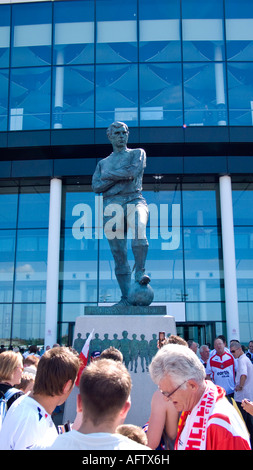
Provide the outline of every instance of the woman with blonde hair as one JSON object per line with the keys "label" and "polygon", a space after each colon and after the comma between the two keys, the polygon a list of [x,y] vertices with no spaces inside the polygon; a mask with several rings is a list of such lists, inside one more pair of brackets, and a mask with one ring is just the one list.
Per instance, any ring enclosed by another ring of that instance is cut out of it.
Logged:
{"label": "woman with blonde hair", "polygon": [[7,411],[14,401],[22,395],[24,395],[22,391],[15,388],[15,385],[18,385],[21,381],[22,374],[23,370],[23,359],[21,353],[12,351],[5,351],[0,354],[0,399],[8,392],[9,392],[11,388],[13,393],[10,397],[7,402]]}

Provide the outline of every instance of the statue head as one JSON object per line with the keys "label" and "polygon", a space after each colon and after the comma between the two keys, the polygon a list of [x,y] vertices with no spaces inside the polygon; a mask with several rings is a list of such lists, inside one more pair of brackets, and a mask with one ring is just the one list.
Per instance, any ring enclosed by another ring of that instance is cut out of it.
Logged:
{"label": "statue head", "polygon": [[112,134],[115,130],[116,129],[120,129],[118,128],[124,127],[128,134],[129,134],[129,130],[127,125],[124,123],[119,121],[115,121],[108,127],[107,131],[107,135],[110,141],[110,139]]}

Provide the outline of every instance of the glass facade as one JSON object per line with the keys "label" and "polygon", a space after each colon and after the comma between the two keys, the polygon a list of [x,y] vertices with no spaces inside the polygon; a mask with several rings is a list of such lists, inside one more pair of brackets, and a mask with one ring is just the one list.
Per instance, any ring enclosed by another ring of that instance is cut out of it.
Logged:
{"label": "glass facade", "polygon": [[[154,302],[185,302],[187,321],[215,321],[221,330],[225,320],[224,311],[224,286],[220,235],[219,192],[216,184],[162,184],[158,191],[156,185],[145,184],[143,193],[149,206],[150,213],[147,234],[149,241],[149,248],[146,269],[151,278],[155,295]],[[0,338],[4,341],[11,337],[13,343],[25,344],[35,342],[43,344],[45,321],[49,202],[49,186],[24,186],[17,189],[3,187],[0,194],[0,251],[0,295],[1,329]],[[59,285],[59,320],[64,332],[64,324],[75,321],[76,317],[83,314],[85,305],[109,304],[117,302],[121,294],[114,273],[114,264],[108,242],[105,236],[99,232],[100,224],[97,215],[99,202],[89,186],[75,185],[63,185]],[[129,261],[133,268],[134,262],[129,239]]]}
{"label": "glass facade", "polygon": [[[69,324],[84,312],[84,305],[110,304],[118,301],[120,293],[114,272],[114,264],[108,242],[101,234],[98,212],[98,199],[91,190],[90,180],[97,157],[105,156],[106,129],[114,120],[125,121],[130,128],[134,143],[141,147],[146,143],[151,151],[151,168],[147,172],[143,192],[150,209],[148,228],[149,249],[146,267],[155,292],[154,302],[184,304],[185,318],[189,324],[215,322],[216,334],[226,333],[226,308],[219,184],[220,175],[232,173],[235,246],[241,340],[246,343],[253,337],[253,279],[251,267],[251,252],[253,245],[253,195],[251,151],[246,145],[252,139],[253,111],[253,0],[164,0],[130,0],[124,3],[113,0],[59,0],[0,3],[0,144],[3,148],[0,179],[0,340],[24,345],[32,343],[43,344],[45,327],[50,188],[50,177],[62,178],[62,195],[58,318],[59,340],[68,334]],[[153,176],[159,174],[167,176],[158,184],[154,183]],[[129,240],[130,264],[134,264]],[[245,138],[243,149],[238,145]],[[169,147],[171,142],[181,144]],[[81,183],[76,182],[81,173]]]}
{"label": "glass facade", "polygon": [[203,3],[196,0],[160,0],[154,3],[150,0],[131,0],[122,4],[113,0],[74,0],[68,1],[0,4],[0,131],[57,129],[100,128],[107,127],[111,121],[120,120],[133,127],[200,126],[252,126],[253,28],[253,8],[250,0],[207,0]]}

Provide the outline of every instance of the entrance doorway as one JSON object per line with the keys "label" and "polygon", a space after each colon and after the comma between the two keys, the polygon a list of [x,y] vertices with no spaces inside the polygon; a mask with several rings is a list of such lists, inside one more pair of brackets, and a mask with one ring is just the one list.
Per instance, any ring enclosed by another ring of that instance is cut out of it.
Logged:
{"label": "entrance doorway", "polygon": [[210,349],[213,348],[213,344],[216,334],[215,322],[211,321],[209,322],[200,322],[196,323],[186,322],[176,322],[177,335],[181,337],[187,341],[192,340],[200,345],[207,344],[209,345]]}

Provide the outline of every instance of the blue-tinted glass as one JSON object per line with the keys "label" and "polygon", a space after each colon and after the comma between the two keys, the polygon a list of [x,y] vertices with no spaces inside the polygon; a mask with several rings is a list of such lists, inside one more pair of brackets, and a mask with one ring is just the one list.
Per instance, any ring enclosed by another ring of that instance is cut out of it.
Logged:
{"label": "blue-tinted glass", "polygon": [[18,197],[17,190],[9,188],[1,188],[0,191],[0,228],[16,228],[17,218],[17,213]]}
{"label": "blue-tinted glass", "polygon": [[14,340],[18,340],[18,344],[25,345],[30,345],[32,339],[35,344],[44,345],[45,323],[45,304],[39,303],[35,303],[33,304],[29,303],[27,304],[14,304],[13,319],[13,327],[12,336]]}
{"label": "blue-tinted glass", "polygon": [[240,327],[240,341],[248,347],[248,343],[252,340],[253,334],[253,302],[247,302],[249,301],[245,302],[238,302],[239,319]]}
{"label": "blue-tinted glass", "polygon": [[159,2],[155,2],[151,0],[139,0],[139,42],[140,48],[139,55],[140,61],[150,61],[154,62],[167,61],[177,61],[181,59],[180,28],[180,0],[159,0]]}
{"label": "blue-tinted glass", "polygon": [[225,8],[225,14],[226,18],[253,18],[253,5],[252,0],[224,0]]}
{"label": "blue-tinted glass", "polygon": [[215,227],[189,227],[184,229],[185,278],[187,301],[198,301],[203,302],[224,300],[224,292],[222,280],[223,276],[221,269],[221,238]]}
{"label": "blue-tinted glass", "polygon": [[52,27],[52,3],[50,2],[34,3],[12,5],[12,41],[11,62],[12,66],[31,66],[46,65],[51,63],[51,49]]}
{"label": "blue-tinted glass", "polygon": [[26,230],[19,230],[17,234],[16,272],[15,285],[15,302],[45,302],[46,298],[46,284],[47,262],[48,234],[47,229],[30,229]]}
{"label": "blue-tinted glass", "polygon": [[179,126],[183,124],[182,117],[182,82],[181,65],[176,63],[172,64],[140,64],[140,122],[142,126]]}
{"label": "blue-tinted glass", "polygon": [[182,27],[183,49],[183,58],[187,61],[205,61],[212,60],[219,61],[224,60],[224,36],[223,13],[223,0],[207,0],[203,2],[199,2],[199,0],[182,0]]}
{"label": "blue-tinted glass", "polygon": [[76,186],[74,187],[66,186],[64,189],[64,193],[63,197],[64,205],[62,212],[62,216],[63,222],[65,228],[72,228],[74,224],[77,224],[78,219],[82,219],[79,225],[81,230],[85,229],[84,228],[84,222],[87,228],[91,228],[96,226],[95,214],[97,213],[97,206],[95,201],[98,201],[99,196],[95,196],[95,195],[88,187],[89,191],[83,187],[78,190]]}
{"label": "blue-tinted glass", "polygon": [[0,330],[1,344],[4,344],[7,349],[10,343],[11,329],[12,308],[12,304],[0,304]]}
{"label": "blue-tinted glass", "polygon": [[18,228],[47,228],[49,223],[49,188],[39,187],[29,187],[23,188],[19,198]]}
{"label": "blue-tinted glass", "polygon": [[253,94],[253,63],[230,63],[228,66],[228,82],[229,104],[229,115],[230,125],[241,126],[251,126],[253,122],[252,116],[253,102],[252,98]]}
{"label": "blue-tinted glass", "polygon": [[192,321],[196,322],[201,321],[215,321],[216,334],[223,334],[222,328],[222,324],[219,325],[218,321],[225,321],[225,303],[219,302],[186,302],[186,321]]}
{"label": "blue-tinted glass", "polygon": [[50,129],[50,103],[51,81],[51,71],[49,67],[43,67],[35,68],[12,69],[11,73],[10,90],[10,130],[25,130],[46,129]]}
{"label": "blue-tinted glass", "polygon": [[227,110],[226,87],[226,78],[224,64],[222,63],[207,63],[203,64],[199,63],[188,64],[184,64],[184,101],[185,113],[184,122],[188,125],[212,126],[223,125],[227,125]]}
{"label": "blue-tinted glass", "polygon": [[8,95],[9,77],[9,73],[8,69],[2,69],[4,70],[0,70],[0,131],[6,131],[7,129],[7,124],[8,104]]}
{"label": "blue-tinted glass", "polygon": [[253,26],[253,4],[251,0],[243,0],[239,2],[236,0],[225,0],[226,29],[227,56],[228,60],[245,61],[252,61],[253,45],[253,38],[252,34]]}
{"label": "blue-tinted glass", "polygon": [[125,3],[118,2],[117,0],[96,0],[96,7],[97,32],[96,43],[96,59],[98,63],[110,63],[129,62],[137,60],[137,4],[136,0],[130,0]]}
{"label": "blue-tinted glass", "polygon": [[155,187],[155,179],[154,181],[154,185],[144,185],[144,189],[142,193],[148,205],[149,209],[149,218],[147,226],[152,228],[157,227],[159,231],[161,227],[166,227],[170,229],[173,224],[173,208],[176,205],[179,210],[181,217],[181,193],[179,185],[167,185],[163,184],[161,187],[156,190]]}
{"label": "blue-tinted glass", "polygon": [[9,57],[10,35],[10,6],[8,5],[1,5],[0,8],[0,67],[8,67],[9,65]]}
{"label": "blue-tinted glass", "polygon": [[97,66],[96,71],[97,75],[96,80],[96,127],[106,127],[115,121],[121,121],[125,122],[130,126],[138,126],[138,86],[137,65],[110,65],[108,66]]}
{"label": "blue-tinted glass", "polygon": [[0,303],[7,302],[12,302],[13,292],[14,261],[15,259],[15,245],[16,235],[15,231],[9,230],[0,230]]}
{"label": "blue-tinted glass", "polygon": [[94,1],[67,1],[65,2],[54,2],[54,63],[58,65],[69,64],[79,64],[92,63],[94,60]]}
{"label": "blue-tinted glass", "polygon": [[253,274],[252,270],[253,256],[253,227],[235,227],[235,248],[236,260],[237,280],[238,296],[238,300],[248,301],[253,299]]}
{"label": "blue-tinted glass", "polygon": [[94,66],[59,66],[54,68],[53,113],[53,128],[89,128],[94,127]]}
{"label": "blue-tinted glass", "polygon": [[183,203],[183,220],[184,226],[197,226],[202,227],[206,225],[213,225],[217,226],[218,222],[219,214],[219,203],[217,191],[217,188],[215,184],[203,184],[201,188],[199,184],[191,184],[187,185],[185,184],[182,189],[183,189],[182,195]]}
{"label": "blue-tinted glass", "polygon": [[232,188],[233,212],[234,221],[234,225],[253,225],[253,183],[233,183]]}
{"label": "blue-tinted glass", "polygon": [[93,229],[90,237],[83,229],[83,227],[77,227],[76,225],[71,229],[66,229],[64,232],[64,237],[62,238],[61,249],[60,287],[61,295],[61,301],[66,302],[97,302],[97,277],[98,241],[95,237],[95,233]]}

